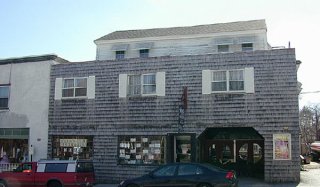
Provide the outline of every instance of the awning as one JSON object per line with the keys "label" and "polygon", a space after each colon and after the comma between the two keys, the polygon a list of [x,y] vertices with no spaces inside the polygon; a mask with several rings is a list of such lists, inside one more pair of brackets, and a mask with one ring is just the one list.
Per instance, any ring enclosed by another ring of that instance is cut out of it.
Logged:
{"label": "awning", "polygon": [[212,139],[219,140],[263,140],[263,137],[254,129],[250,127],[228,127],[224,128],[208,128],[199,136],[199,140],[200,138],[205,139],[209,139],[214,140]]}
{"label": "awning", "polygon": [[111,50],[114,51],[127,51],[129,44],[116,44],[112,46]]}
{"label": "awning", "polygon": [[147,43],[139,43],[135,44],[135,48],[136,50],[147,49],[151,49],[154,43],[153,42],[149,42]]}

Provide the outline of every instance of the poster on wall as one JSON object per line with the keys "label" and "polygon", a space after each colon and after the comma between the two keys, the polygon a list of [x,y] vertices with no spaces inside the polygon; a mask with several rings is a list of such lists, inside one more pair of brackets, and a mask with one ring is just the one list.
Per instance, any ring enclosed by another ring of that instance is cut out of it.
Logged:
{"label": "poster on wall", "polygon": [[286,133],[284,134],[273,134],[273,159],[276,160],[290,160],[291,158],[291,134]]}

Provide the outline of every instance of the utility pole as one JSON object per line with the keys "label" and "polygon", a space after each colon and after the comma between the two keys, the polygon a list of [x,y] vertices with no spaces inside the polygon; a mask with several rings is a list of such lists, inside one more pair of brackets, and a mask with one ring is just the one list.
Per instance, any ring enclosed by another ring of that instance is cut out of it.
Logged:
{"label": "utility pole", "polygon": [[315,120],[316,134],[316,141],[319,141],[320,140],[318,130],[318,126],[319,118],[317,108],[315,108],[315,114],[316,122]]}

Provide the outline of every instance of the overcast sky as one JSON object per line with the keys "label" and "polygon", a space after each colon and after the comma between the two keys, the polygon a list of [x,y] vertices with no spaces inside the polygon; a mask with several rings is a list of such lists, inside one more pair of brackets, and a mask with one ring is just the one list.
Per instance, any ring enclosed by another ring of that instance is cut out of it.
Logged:
{"label": "overcast sky", "polygon": [[33,55],[50,54],[55,54],[70,61],[86,61],[95,59],[96,47],[93,40],[117,30],[124,30],[197,25],[261,19],[265,19],[268,27],[268,40],[271,46],[283,46],[288,47],[289,40],[292,48],[296,48],[296,56],[302,63],[298,72],[298,79],[303,85],[303,92],[300,96],[300,108],[304,105],[313,105],[320,102],[320,93],[309,93],[320,91],[320,63],[318,57],[320,53],[320,0],[314,0],[196,0],[0,0],[0,59]]}

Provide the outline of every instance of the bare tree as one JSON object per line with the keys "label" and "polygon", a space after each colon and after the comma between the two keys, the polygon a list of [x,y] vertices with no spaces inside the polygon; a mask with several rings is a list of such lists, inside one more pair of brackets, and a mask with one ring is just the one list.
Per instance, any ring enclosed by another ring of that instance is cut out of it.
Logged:
{"label": "bare tree", "polygon": [[300,126],[301,140],[302,142],[300,143],[311,143],[317,140],[320,140],[319,125],[319,121],[320,107],[318,106],[304,106],[300,111],[299,116]]}

